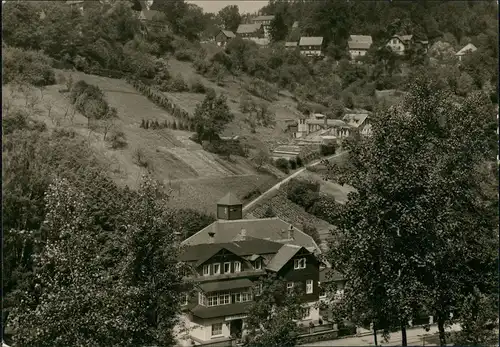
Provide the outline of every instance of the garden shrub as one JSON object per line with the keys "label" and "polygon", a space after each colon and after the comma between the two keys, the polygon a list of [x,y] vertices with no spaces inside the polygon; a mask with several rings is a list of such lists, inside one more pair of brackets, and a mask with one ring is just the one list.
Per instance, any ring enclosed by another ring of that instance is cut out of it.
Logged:
{"label": "garden shrub", "polygon": [[318,182],[312,182],[307,180],[292,178],[285,186],[285,191],[289,200],[301,206],[307,210],[310,208],[319,197],[319,192],[320,186]]}
{"label": "garden shrub", "polygon": [[170,91],[175,92],[185,92],[189,90],[188,86],[185,81],[181,74],[179,74],[173,78],[170,83],[169,86]]}
{"label": "garden shrub", "polygon": [[40,52],[36,51],[26,50],[14,47],[8,47],[2,50],[2,84],[4,85],[16,81],[31,84],[35,86],[45,86],[55,84],[55,74],[52,67],[52,59]]}
{"label": "garden shrub", "polygon": [[190,82],[190,86],[191,92],[198,93],[204,93],[206,92],[206,88],[198,77],[194,77]]}
{"label": "garden shrub", "polygon": [[275,165],[278,169],[287,174],[289,173],[289,163],[287,159],[283,158],[280,158],[275,161]]}
{"label": "garden shrub", "polygon": [[120,130],[112,130],[109,136],[107,139],[110,144],[112,149],[121,149],[126,147],[127,145],[126,137],[124,132]]}
{"label": "garden shrub", "polygon": [[328,143],[330,144],[322,144],[320,147],[320,152],[322,156],[327,156],[335,154],[336,150],[336,145],[332,143]]}

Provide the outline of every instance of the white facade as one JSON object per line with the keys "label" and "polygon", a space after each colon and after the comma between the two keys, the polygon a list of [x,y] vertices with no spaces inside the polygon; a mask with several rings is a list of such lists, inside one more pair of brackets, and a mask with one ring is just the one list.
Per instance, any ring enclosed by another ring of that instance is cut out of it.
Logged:
{"label": "white facade", "polygon": [[405,51],[405,46],[402,41],[398,38],[396,37],[394,37],[390,39],[386,46],[390,48],[393,52],[399,55],[403,55]]}
{"label": "white facade", "polygon": [[349,50],[349,53],[352,59],[359,57],[365,56],[367,52],[367,50],[363,50],[357,49],[359,50]]}

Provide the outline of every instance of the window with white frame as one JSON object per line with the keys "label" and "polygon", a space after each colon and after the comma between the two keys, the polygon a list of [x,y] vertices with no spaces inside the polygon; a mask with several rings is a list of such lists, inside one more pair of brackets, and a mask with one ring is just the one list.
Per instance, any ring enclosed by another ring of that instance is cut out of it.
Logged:
{"label": "window with white frame", "polygon": [[263,291],[263,285],[262,283],[258,283],[255,287],[255,294],[257,295],[261,295]]}
{"label": "window with white frame", "polygon": [[261,260],[260,258],[256,260],[254,266],[255,264],[255,269],[258,270],[260,270],[262,267],[262,258]]}
{"label": "window with white frame", "polygon": [[182,305],[184,305],[184,306],[188,304],[189,300],[189,295],[187,294],[184,295],[184,301],[183,299]]}
{"label": "window with white frame", "polygon": [[234,272],[241,272],[241,262],[237,261],[235,261],[234,264]]}
{"label": "window with white frame", "polygon": [[213,263],[213,271],[214,275],[220,274],[220,265],[219,263],[215,263],[214,265]]}
{"label": "window with white frame", "polygon": [[294,262],[294,269],[305,269],[306,267],[306,258],[301,258],[299,259],[295,259]]}
{"label": "window with white frame", "polygon": [[248,302],[252,300],[252,294],[249,292],[243,292],[245,293],[241,293],[241,302]]}
{"label": "window with white frame", "polygon": [[230,273],[231,271],[231,263],[229,262],[225,262],[224,265],[224,273]]}
{"label": "window with white frame", "polygon": [[228,292],[222,292],[224,293],[219,293],[219,305],[226,305],[231,303],[230,293]]}
{"label": "window with white frame", "polygon": [[216,324],[212,324],[211,332],[211,336],[218,336],[222,335],[222,323],[214,323]]}
{"label": "window with white frame", "polygon": [[306,294],[310,294],[313,293],[313,280],[306,280]]}
{"label": "window with white frame", "polygon": [[204,265],[203,268],[203,276],[207,276],[210,275],[210,265]]}
{"label": "window with white frame", "polygon": [[218,297],[217,293],[212,293],[208,295],[207,300],[207,306],[211,307],[212,306],[217,306],[219,304]]}
{"label": "window with white frame", "polygon": [[287,285],[287,290],[291,291],[293,289],[294,285],[294,283],[292,282],[288,282]]}
{"label": "window with white frame", "polygon": [[199,292],[198,299],[198,301],[200,305],[207,306],[207,299],[205,295],[201,292]]}

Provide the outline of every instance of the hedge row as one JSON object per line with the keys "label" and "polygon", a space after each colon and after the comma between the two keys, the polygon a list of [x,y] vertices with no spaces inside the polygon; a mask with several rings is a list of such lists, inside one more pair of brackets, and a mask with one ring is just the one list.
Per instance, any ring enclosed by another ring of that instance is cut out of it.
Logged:
{"label": "hedge row", "polygon": [[306,336],[300,336],[298,340],[299,345],[300,344],[306,344],[313,343],[321,341],[325,341],[334,340],[338,338],[338,332],[336,331],[330,331],[332,332],[319,333],[314,335]]}
{"label": "hedge row", "polygon": [[125,79],[128,83],[132,85],[135,89],[154,103],[171,114],[176,118],[183,121],[187,122],[191,120],[192,116],[187,112],[176,105],[165,95],[153,87],[149,86],[138,80],[127,76]]}
{"label": "hedge row", "polygon": [[166,120],[162,122],[158,122],[157,120],[145,120],[143,119],[140,124],[140,128],[147,129],[151,129],[155,130],[158,129],[169,128],[175,130],[182,130],[195,132],[195,127],[194,123],[190,120],[186,122],[180,122],[182,121],[176,122],[177,121],[170,122]]}

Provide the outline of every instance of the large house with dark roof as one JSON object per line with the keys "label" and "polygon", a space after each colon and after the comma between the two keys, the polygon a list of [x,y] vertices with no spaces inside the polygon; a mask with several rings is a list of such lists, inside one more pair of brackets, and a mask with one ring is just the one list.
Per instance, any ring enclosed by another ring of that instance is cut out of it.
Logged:
{"label": "large house with dark roof", "polygon": [[183,324],[188,328],[183,341],[200,345],[217,342],[223,343],[234,337],[241,337],[244,333],[246,316],[249,305],[260,293],[258,282],[260,277],[272,272],[286,280],[288,290],[299,285],[303,290],[302,299],[306,308],[303,317],[302,324],[316,323],[320,319],[318,306],[319,292],[320,261],[318,257],[320,250],[318,246],[310,236],[278,218],[256,219],[242,219],[242,202],[230,192],[217,203],[217,216],[218,220],[182,242],[182,250],[180,260],[189,264],[193,271],[185,280],[195,282],[195,293],[185,299]]}

